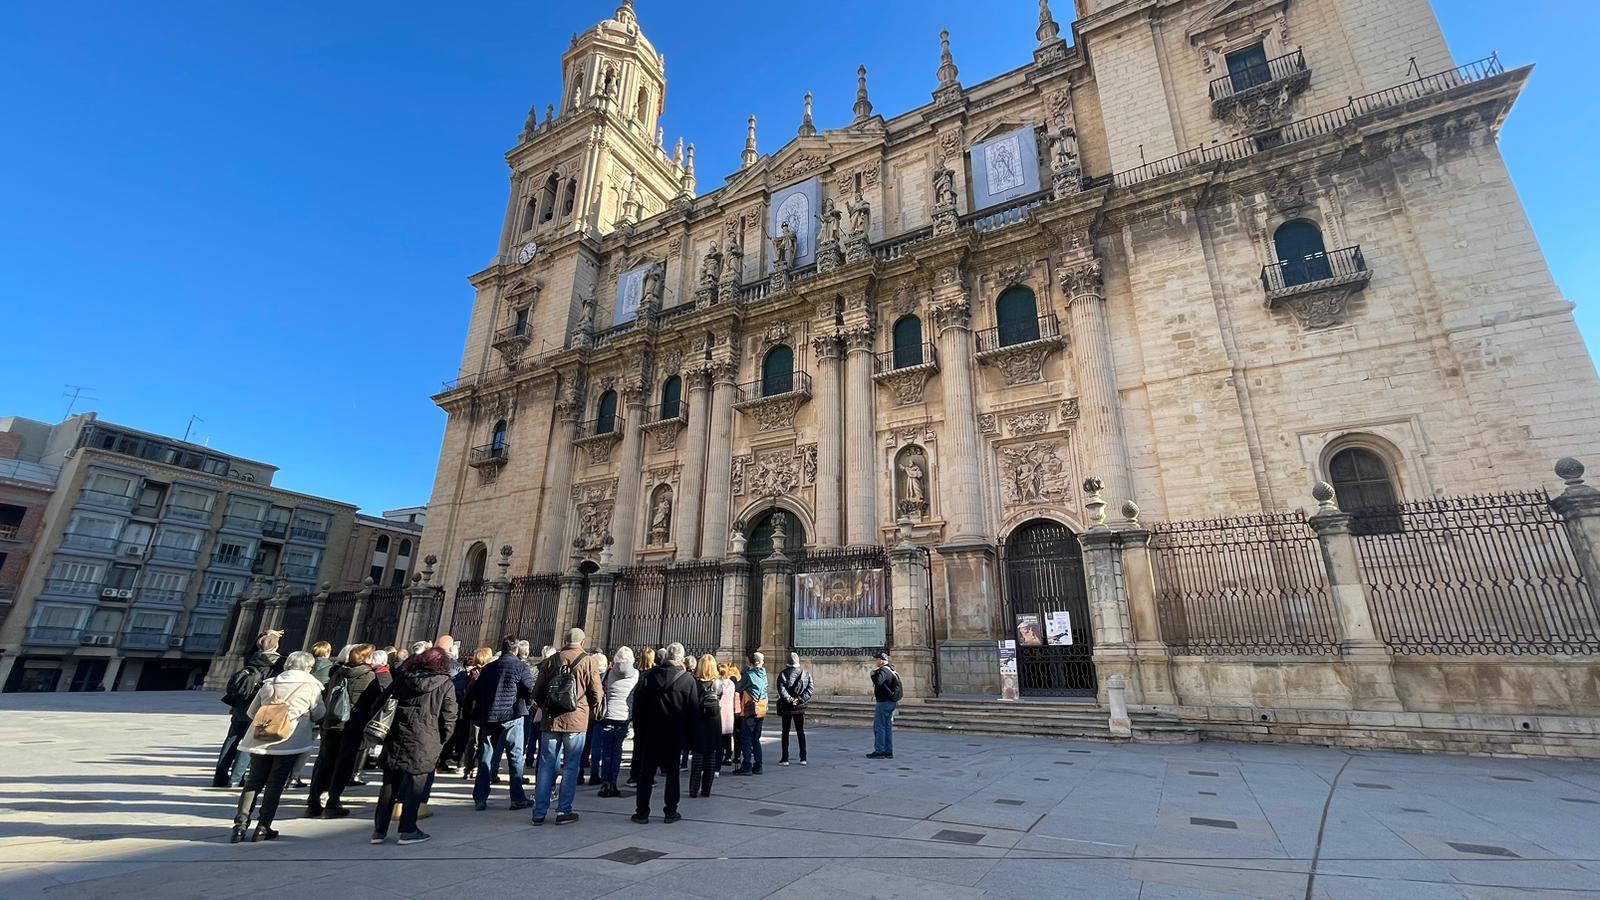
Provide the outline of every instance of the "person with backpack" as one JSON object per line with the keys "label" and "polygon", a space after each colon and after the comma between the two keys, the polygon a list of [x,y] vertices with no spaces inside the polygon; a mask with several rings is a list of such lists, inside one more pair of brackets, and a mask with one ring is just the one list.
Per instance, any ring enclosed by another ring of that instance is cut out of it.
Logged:
{"label": "person with backpack", "polygon": [[738,768],[733,771],[733,775],[758,775],[762,773],[762,756],[761,737],[765,717],[768,711],[769,683],[762,653],[753,650],[748,656],[749,664],[744,670],[739,686],[743,718],[742,737],[742,751]]}
{"label": "person with backpack", "polygon": [[890,663],[890,656],[885,652],[880,652],[875,656],[874,669],[870,676],[876,702],[874,716],[874,751],[866,756],[870,759],[893,759],[892,727],[897,705],[903,697],[903,686],[899,677]]}
{"label": "person with backpack", "polygon": [[249,729],[251,721],[248,710],[262,685],[281,671],[282,659],[278,652],[282,632],[269,630],[261,633],[255,642],[255,650],[242,667],[229,678],[225,686],[222,701],[230,708],[230,727],[219,754],[214,773],[212,786],[218,788],[237,787],[241,785],[250,762],[249,757],[239,753],[239,743]]}
{"label": "person with backpack", "polygon": [[344,648],[329,671],[323,694],[325,711],[319,723],[320,740],[310,779],[305,818],[318,818],[324,813],[323,796],[328,791],[341,749],[345,726],[350,716],[353,702],[348,679],[357,645],[349,645]]}
{"label": "person with backpack", "polygon": [[[272,840],[279,835],[272,827],[283,790],[305,754],[314,748],[313,722],[321,719],[325,711],[320,683],[311,673],[316,661],[312,654],[301,651],[289,655],[282,673],[262,684],[254,697],[246,706],[249,726],[239,742],[240,753],[249,760],[249,769],[244,779],[230,838],[231,843]],[[248,834],[249,824],[258,802],[260,807],[254,834]]]}
{"label": "person with backpack", "polygon": [[599,657],[584,650],[585,632],[576,626],[568,632],[565,648],[548,656],[541,664],[532,697],[541,711],[538,764],[531,824],[544,825],[559,764],[562,779],[556,818],[557,825],[577,822],[578,816],[572,810],[586,737],[591,721],[601,710],[604,700]]}
{"label": "person with backpack", "polygon": [[406,845],[423,842],[431,838],[417,826],[418,812],[425,795],[426,785],[454,725],[458,710],[453,682],[450,677],[451,662],[450,655],[436,647],[430,647],[403,662],[385,699],[383,709],[368,722],[365,734],[381,742],[380,765],[384,774],[378,799],[371,844],[384,843],[395,809],[399,805],[399,844]]}
{"label": "person with backpack", "polygon": [[697,704],[690,746],[693,756],[689,782],[689,797],[710,796],[717,771],[717,762],[723,740],[722,723],[723,697],[729,686],[720,675],[715,657],[705,653],[700,659],[695,673],[697,694]]}
{"label": "person with backpack", "polygon": [[457,727],[450,743],[445,749],[445,764],[451,774],[459,770],[465,780],[474,779],[479,748],[479,730],[474,723],[474,686],[483,668],[491,662],[495,654],[491,647],[479,647],[469,658],[464,668],[451,677],[456,686],[460,704]]}
{"label": "person with backpack", "polygon": [[[330,717],[336,724],[348,704],[349,712],[338,729],[335,752],[327,757],[334,763],[323,775],[322,757],[314,770],[306,816],[333,819],[349,816],[351,811],[341,804],[342,793],[352,782],[367,754],[366,727],[383,705],[384,695],[393,680],[389,672],[376,670],[374,663],[379,652],[370,644],[359,644],[349,652],[345,669],[339,675],[339,681],[330,683],[328,707],[335,714]],[[324,722],[324,742],[335,731]],[[326,804],[320,802],[325,791]]]}
{"label": "person with backpack", "polygon": [[804,718],[807,706],[813,694],[813,684],[811,674],[800,668],[799,654],[791,652],[789,656],[789,664],[777,677],[778,709],[781,719],[781,751],[780,766],[790,766],[789,741],[792,724],[798,740],[800,766],[807,766],[806,738],[804,731]]}
{"label": "person with backpack", "polygon": [[473,790],[474,810],[486,810],[491,781],[497,772],[502,754],[507,757],[510,771],[509,790],[512,810],[526,809],[529,805],[522,780],[525,756],[525,717],[530,714],[529,704],[535,685],[532,671],[516,654],[517,638],[508,635],[502,639],[500,656],[482,668],[472,687],[471,707],[473,711],[473,722],[483,736],[478,745],[478,759]]}
{"label": "person with backpack", "polygon": [[650,799],[658,771],[665,779],[663,802],[664,821],[669,824],[679,821],[680,763],[681,750],[693,740],[699,713],[699,695],[695,678],[683,670],[684,647],[674,642],[657,655],[657,665],[642,675],[634,698],[635,736],[631,772],[636,785],[636,811],[630,820],[641,825],[649,823]]}

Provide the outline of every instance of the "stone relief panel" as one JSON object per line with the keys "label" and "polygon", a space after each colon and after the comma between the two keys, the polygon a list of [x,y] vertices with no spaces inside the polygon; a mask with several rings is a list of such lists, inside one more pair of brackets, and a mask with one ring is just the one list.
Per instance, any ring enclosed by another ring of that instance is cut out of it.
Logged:
{"label": "stone relief panel", "polygon": [[611,522],[618,480],[614,478],[574,485],[571,493],[577,527],[577,535],[573,542],[574,548],[582,550],[598,550],[604,547],[611,534]]}
{"label": "stone relief panel", "polygon": [[1066,441],[1062,439],[1045,439],[1006,446],[997,449],[997,459],[1004,502],[1008,504],[1046,504],[1063,502],[1069,497],[1071,484]]}
{"label": "stone relief panel", "polygon": [[1033,410],[1008,414],[1005,418],[1006,429],[1011,436],[1035,436],[1042,433],[1050,427],[1051,419],[1049,412],[1044,410]]}
{"label": "stone relief panel", "polygon": [[788,396],[780,399],[775,399],[747,406],[744,411],[757,422],[757,434],[793,428],[795,418],[805,398],[800,396]]}
{"label": "stone relief panel", "polygon": [[747,472],[749,493],[759,496],[778,496],[792,494],[800,484],[801,468],[799,454],[794,449],[782,448],[755,452]]}

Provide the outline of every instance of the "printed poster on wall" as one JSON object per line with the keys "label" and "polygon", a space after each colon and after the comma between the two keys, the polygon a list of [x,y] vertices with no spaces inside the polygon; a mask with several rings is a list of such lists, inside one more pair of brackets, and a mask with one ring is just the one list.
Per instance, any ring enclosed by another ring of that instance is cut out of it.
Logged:
{"label": "printed poster on wall", "polygon": [[1049,611],[1046,615],[1046,634],[1048,642],[1051,646],[1069,646],[1073,644],[1073,640],[1070,611]]}
{"label": "printed poster on wall", "polygon": [[887,646],[887,616],[888,600],[879,570],[845,570],[841,571],[800,573],[795,576],[794,646],[798,648],[832,647],[851,648],[874,648]]}
{"label": "printed poster on wall", "polygon": [[779,235],[781,223],[788,223],[797,237],[795,266],[802,267],[815,262],[816,236],[818,225],[817,215],[820,209],[821,191],[820,179],[815,177],[773,193],[766,245],[767,257],[770,264],[775,258],[772,240]]}
{"label": "printed poster on wall", "polygon": [[974,209],[981,210],[1000,204],[1012,199],[1038,192],[1041,188],[1036,134],[1030,126],[994,138],[974,146],[970,152]]}
{"label": "printed poster on wall", "polygon": [[1020,696],[1020,686],[1017,666],[1016,643],[1012,640],[1003,640],[998,642],[999,669],[1001,678],[1001,691],[1000,700],[1018,700]]}
{"label": "printed poster on wall", "polygon": [[1030,613],[1015,615],[1015,628],[1017,645],[1024,647],[1037,647],[1045,645],[1039,615]]}
{"label": "printed poster on wall", "polygon": [[612,326],[621,325],[634,319],[641,304],[646,275],[654,264],[652,263],[626,271],[618,277]]}

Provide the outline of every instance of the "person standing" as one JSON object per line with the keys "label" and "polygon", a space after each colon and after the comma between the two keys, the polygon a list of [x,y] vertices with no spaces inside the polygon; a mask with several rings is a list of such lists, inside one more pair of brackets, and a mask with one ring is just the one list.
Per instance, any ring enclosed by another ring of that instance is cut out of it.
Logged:
{"label": "person standing", "polygon": [[301,651],[287,657],[283,672],[263,684],[246,708],[249,726],[239,742],[240,753],[249,761],[230,838],[231,844],[245,841],[251,817],[259,800],[260,811],[251,841],[272,840],[279,835],[272,827],[283,790],[302,757],[314,748],[313,722],[323,717],[324,709],[320,684],[311,673],[316,661],[312,654]]}
{"label": "person standing", "polygon": [[888,653],[880,652],[875,658],[875,667],[870,676],[876,702],[874,716],[874,752],[866,755],[869,759],[893,759],[892,727],[897,705],[903,696],[903,687],[900,679],[890,662]]}
{"label": "person standing", "polygon": [[395,702],[394,715],[383,745],[380,761],[384,774],[377,805],[371,843],[378,844],[385,841],[396,802],[400,804],[399,843],[403,845],[424,842],[432,837],[417,827],[417,816],[428,776],[432,773],[457,716],[457,707],[448,654],[433,647],[406,659],[387,694]]}
{"label": "person standing", "polygon": [[558,766],[561,773],[561,789],[557,804],[556,824],[575,823],[579,818],[572,810],[586,736],[592,718],[599,713],[604,700],[598,657],[583,650],[585,635],[581,628],[569,629],[565,648],[548,656],[541,665],[532,698],[543,713],[540,725],[540,744],[532,824],[543,825],[549,809]]}
{"label": "person standing", "polygon": [[735,760],[734,751],[734,740],[736,721],[736,708],[738,704],[736,671],[731,665],[719,664],[718,668],[719,680],[723,688],[720,701],[720,720],[722,739],[719,748],[717,764],[718,769],[729,765]]}
{"label": "person standing", "polygon": [[622,746],[626,738],[631,714],[633,694],[640,680],[640,673],[634,666],[634,654],[630,647],[624,646],[616,650],[612,665],[603,680],[605,698],[596,731],[595,761],[599,768],[599,797],[620,797],[617,781],[619,775]]}
{"label": "person standing", "polygon": [[482,736],[478,746],[478,760],[473,792],[474,809],[480,811],[487,809],[491,780],[498,770],[501,754],[505,753],[509,761],[511,810],[520,810],[529,806],[522,780],[525,757],[525,717],[529,715],[529,702],[533,695],[534,679],[531,670],[516,654],[517,639],[507,635],[501,642],[501,655],[482,669],[473,685],[473,695],[470,701],[474,722]]}
{"label": "person standing", "polygon": [[445,748],[446,765],[452,773],[459,767],[464,778],[469,779],[474,777],[479,749],[479,728],[474,724],[475,714],[473,706],[474,693],[473,688],[483,669],[493,658],[494,652],[490,647],[480,647],[472,655],[464,669],[452,677],[462,705],[458,711],[458,722],[450,744]]}
{"label": "person standing", "polygon": [[749,664],[744,670],[739,686],[743,710],[742,751],[739,767],[731,774],[738,775],[758,775],[762,773],[762,757],[761,736],[768,705],[768,675],[763,666],[763,655],[757,650],[748,655]]}
{"label": "person standing", "polygon": [[328,641],[318,641],[311,646],[310,651],[315,659],[315,664],[311,672],[320,684],[326,687],[330,680],[336,661],[331,659],[332,647]]}
{"label": "person standing", "polygon": [[682,750],[692,740],[698,700],[694,678],[682,669],[684,650],[681,644],[674,643],[657,655],[658,665],[642,675],[634,703],[635,739],[631,771],[636,784],[636,812],[631,818],[637,824],[649,823],[650,800],[657,772],[664,774],[663,814],[665,823],[679,822],[680,776],[679,764]]}
{"label": "person standing", "polygon": [[228,679],[222,699],[230,707],[230,726],[220,751],[213,777],[213,788],[240,787],[250,762],[249,757],[239,754],[239,743],[250,727],[251,719],[248,711],[262,685],[281,671],[282,660],[278,652],[282,632],[269,630],[261,633],[256,640],[255,649],[242,668]]}
{"label": "person standing", "polygon": [[[382,707],[384,694],[391,682],[391,675],[386,671],[379,673],[374,664],[378,653],[372,644],[360,644],[350,650],[345,668],[339,675],[351,708],[349,717],[339,728],[330,748],[329,735],[336,733],[325,724],[323,750],[314,769],[306,816],[333,819],[348,816],[351,812],[341,804],[342,795],[358,772],[358,767],[368,754],[363,730]],[[337,682],[330,685],[329,697],[333,698],[340,687]],[[325,805],[321,802],[324,791],[327,795]]]}
{"label": "person standing", "polygon": [[690,748],[693,753],[689,792],[690,797],[710,796],[717,769],[717,764],[722,742],[723,696],[727,690],[727,682],[720,677],[715,658],[709,653],[700,658],[696,674],[697,702],[694,725]]}
{"label": "person standing", "polygon": [[789,656],[789,664],[777,677],[778,705],[781,721],[781,751],[780,766],[790,765],[789,740],[792,723],[797,737],[800,766],[807,766],[806,738],[804,731],[804,719],[807,705],[813,694],[813,684],[811,675],[800,667],[799,654],[791,652]]}

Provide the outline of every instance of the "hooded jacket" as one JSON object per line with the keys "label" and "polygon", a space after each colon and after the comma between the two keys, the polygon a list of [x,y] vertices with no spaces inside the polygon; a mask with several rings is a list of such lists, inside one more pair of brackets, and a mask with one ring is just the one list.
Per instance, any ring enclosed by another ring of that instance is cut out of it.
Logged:
{"label": "hooded jacket", "polygon": [[619,662],[614,663],[604,678],[604,704],[601,719],[608,722],[627,722],[631,717],[630,698],[639,683],[640,673],[631,662]]}
{"label": "hooded jacket", "polygon": [[239,742],[239,751],[260,755],[277,756],[292,756],[309,752],[315,748],[313,723],[320,720],[324,713],[321,684],[311,673],[290,669],[264,683],[248,706],[248,716],[253,719],[260,707],[282,700],[288,707],[288,712],[295,724],[294,730],[288,737],[278,740],[258,739],[254,727],[248,728]]}
{"label": "hooded jacket", "polygon": [[418,775],[432,772],[453,729],[458,711],[453,684],[447,666],[404,665],[396,676],[387,694],[396,700],[395,716],[381,756],[381,763],[386,770]]}

